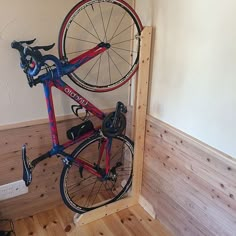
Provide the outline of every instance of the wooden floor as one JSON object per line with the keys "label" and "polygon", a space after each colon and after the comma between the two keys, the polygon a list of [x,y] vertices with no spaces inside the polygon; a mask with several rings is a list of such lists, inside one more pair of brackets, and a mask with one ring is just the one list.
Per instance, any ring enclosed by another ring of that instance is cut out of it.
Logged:
{"label": "wooden floor", "polygon": [[171,234],[162,226],[158,220],[154,220],[145,212],[141,206],[137,205],[128,209],[126,209],[117,213],[83,226],[74,226],[72,218],[73,220],[74,213],[72,212],[64,206],[58,207],[58,208],[41,213],[35,215],[28,218],[22,219],[15,222],[14,221],[16,234],[18,236],[36,235],[41,236],[84,236],[110,236],[114,235],[121,236],[129,236],[133,235],[142,236],[146,236],[150,235],[157,236],[170,236]]}

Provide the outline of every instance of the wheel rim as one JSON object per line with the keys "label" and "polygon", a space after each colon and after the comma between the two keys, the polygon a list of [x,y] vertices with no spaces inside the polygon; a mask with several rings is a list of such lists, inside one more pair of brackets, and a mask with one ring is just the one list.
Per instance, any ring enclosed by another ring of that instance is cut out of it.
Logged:
{"label": "wheel rim", "polygon": [[[82,209],[85,211],[107,204],[118,199],[127,191],[131,184],[132,175],[132,171],[133,151],[131,146],[121,138],[117,138],[113,140],[111,152],[111,168],[113,167],[113,172],[109,175],[111,179],[102,180],[91,174],[84,169],[82,174],[83,178],[82,179],[80,175],[78,166],[72,164],[72,166],[66,170],[64,181],[64,194],[68,203],[74,210],[78,209]],[[94,152],[98,155],[98,147],[101,147],[101,142],[102,138],[101,137],[87,144],[82,150],[75,154],[75,157],[94,163],[95,159]],[[105,167],[105,155],[104,154],[100,165],[101,169]],[[115,166],[115,173],[114,171]]]}
{"label": "wheel rim", "polygon": [[94,47],[101,42],[109,43],[112,46],[107,50],[82,66],[69,76],[76,84],[88,90],[99,92],[112,90],[127,82],[137,69],[138,65],[139,49],[139,36],[141,32],[139,22],[128,8],[127,6],[124,7],[119,1],[111,2],[89,1],[74,10],[65,20],[62,31],[60,35],[59,52],[61,58],[66,58],[69,60]]}

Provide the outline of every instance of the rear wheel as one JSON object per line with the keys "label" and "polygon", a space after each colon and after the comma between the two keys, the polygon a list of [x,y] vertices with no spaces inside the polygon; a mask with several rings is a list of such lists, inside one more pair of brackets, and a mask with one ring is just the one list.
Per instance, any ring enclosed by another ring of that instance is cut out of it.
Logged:
{"label": "rear wheel", "polygon": [[138,68],[140,36],[143,27],[139,18],[131,6],[122,0],[84,0],[75,5],[65,18],[60,30],[59,39],[59,54],[60,58],[69,61],[78,56],[93,48],[101,42],[109,44],[109,49],[95,57],[78,68],[73,73],[69,74],[69,78],[79,86],[90,91],[99,92],[104,92],[113,90],[119,87],[125,83],[131,78]]}
{"label": "rear wheel", "polygon": [[65,165],[62,172],[60,182],[60,190],[64,203],[72,210],[78,213],[82,213],[115,201],[124,196],[131,186],[133,169],[133,142],[127,137],[122,135],[112,138],[112,142],[110,158],[110,171],[108,175],[101,178],[92,173],[86,169],[86,163],[83,168],[77,163],[86,162],[93,166],[93,170],[97,173],[101,174],[105,174],[106,162],[106,149],[104,145],[106,139],[100,135],[96,135],[83,142],[73,151],[72,155],[74,159],[70,165]]}

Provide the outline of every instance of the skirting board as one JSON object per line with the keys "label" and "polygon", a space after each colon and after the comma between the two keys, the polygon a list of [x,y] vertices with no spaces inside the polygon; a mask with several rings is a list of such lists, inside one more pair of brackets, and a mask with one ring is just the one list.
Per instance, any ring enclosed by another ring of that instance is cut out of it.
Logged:
{"label": "skirting board", "polygon": [[156,213],[153,206],[152,205],[148,200],[141,195],[139,198],[139,203],[150,216],[154,219],[156,219]]}
{"label": "skirting board", "polygon": [[[39,119],[27,121],[16,123],[12,124],[0,125],[0,131],[8,130],[17,128],[21,128],[29,126],[39,125],[48,123],[49,122],[48,118],[42,118],[44,119]],[[67,114],[69,115],[65,115],[57,116],[56,118],[57,122],[67,121],[71,119],[75,119],[77,117],[73,114]],[[114,108],[110,108],[108,109],[104,109],[103,111],[104,113],[108,113],[113,111],[116,109]],[[85,112],[83,112],[79,114],[83,117],[85,114]]]}

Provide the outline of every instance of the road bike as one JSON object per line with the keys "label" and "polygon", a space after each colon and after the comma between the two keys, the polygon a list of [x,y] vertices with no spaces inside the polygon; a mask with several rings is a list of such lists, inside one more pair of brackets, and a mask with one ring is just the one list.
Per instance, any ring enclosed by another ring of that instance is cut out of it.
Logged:
{"label": "road bike", "polygon": [[[106,92],[121,86],[130,79],[138,67],[139,44],[142,25],[136,13],[127,3],[121,0],[85,0],[80,2],[68,13],[62,25],[59,36],[59,58],[51,54],[44,53],[53,48],[55,44],[44,46],[32,46],[35,40],[13,41],[11,47],[19,51],[21,67],[26,75],[30,87],[42,84],[44,89],[47,106],[52,142],[51,150],[30,161],[26,155],[26,145],[22,146],[23,176],[26,186],[29,186],[32,181],[32,171],[42,161],[53,156],[61,156],[64,164],[60,180],[60,190],[63,201],[70,209],[80,214],[115,201],[123,197],[132,185],[134,143],[125,135],[127,107],[121,102],[117,102],[115,110],[107,114],[102,111],[65,82],[61,77],[68,75],[71,80],[84,89],[96,92]],[[51,89],[55,86],[78,104],[72,106],[72,112],[79,117],[79,110],[83,108],[86,112],[83,122],[67,131],[68,142],[61,144],[59,142]],[[95,127],[89,118],[91,114],[101,120],[100,127]],[[70,32],[76,33],[76,29],[85,31],[79,38],[72,37]],[[91,40],[81,38],[86,32],[88,37],[92,37],[98,40],[94,46]],[[79,144],[72,152],[67,154],[66,149],[75,144]],[[113,16],[115,17],[114,26],[110,26]],[[122,51],[128,55],[121,55],[117,50]],[[87,17],[79,21],[81,14]],[[135,44],[138,45],[136,51],[132,50]],[[87,18],[88,22],[86,26],[84,22]],[[115,69],[117,74],[113,77]],[[131,18],[127,22],[126,17]],[[129,41],[129,47],[125,46]],[[121,64],[127,64],[122,68]],[[100,22],[98,20],[97,15],[99,16]]]}

